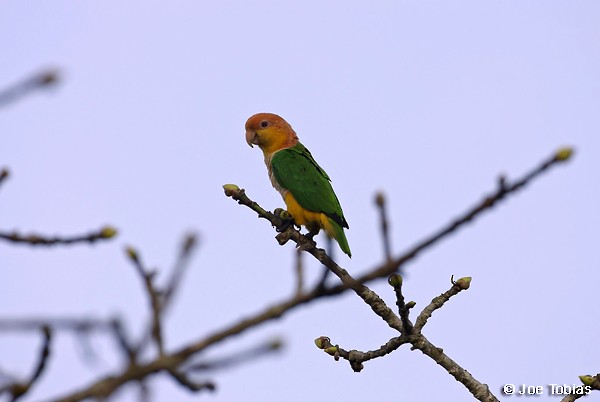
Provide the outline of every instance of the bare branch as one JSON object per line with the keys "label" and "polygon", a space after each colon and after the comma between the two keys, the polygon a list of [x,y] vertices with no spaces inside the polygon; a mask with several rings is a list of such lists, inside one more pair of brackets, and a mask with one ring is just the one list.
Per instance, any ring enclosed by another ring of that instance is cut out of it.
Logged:
{"label": "bare branch", "polygon": [[404,297],[402,293],[402,286],[403,280],[401,274],[392,274],[388,279],[388,283],[393,287],[395,292],[397,301],[396,302],[398,309],[403,328],[402,333],[410,336],[413,332],[413,325],[409,318],[410,309],[415,306],[415,302],[405,303]]}
{"label": "bare branch", "polygon": [[[389,353],[403,343],[411,343],[414,349],[421,350],[441,365],[460,382],[478,399],[482,401],[498,401],[486,385],[479,382],[466,371],[432,344],[419,332],[413,335],[404,335],[389,341],[391,350],[385,346],[371,353],[355,351],[345,351],[337,346],[321,347],[328,353],[333,355],[336,360],[343,354],[350,363],[353,370],[360,371],[363,367],[361,359],[373,358]],[[403,322],[392,311],[378,295],[363,284],[354,279],[349,273],[339,266],[321,249],[317,248],[315,243],[292,227],[288,227],[276,237],[280,244],[284,244],[290,240],[296,242],[300,248],[312,255],[338,277],[344,285],[353,290],[379,316],[391,327],[400,332],[403,332]],[[226,195],[236,200],[241,204],[249,206],[256,206],[257,204],[249,199],[243,190],[233,185],[226,185],[225,190]],[[462,289],[468,287],[470,280],[461,279],[462,283],[453,285]],[[320,337],[317,341],[321,340],[322,346],[330,340],[326,337]],[[409,327],[407,316],[407,327]]]}
{"label": "bare branch", "polygon": [[188,266],[189,260],[198,243],[198,236],[192,232],[186,235],[182,244],[178,258],[174,266],[170,277],[163,293],[162,306],[162,313],[164,313],[170,304],[174,295],[178,289],[185,270]]}
{"label": "bare branch", "polygon": [[281,352],[283,345],[283,341],[280,339],[274,339],[249,349],[238,352],[230,356],[223,357],[212,361],[204,361],[185,365],[185,372],[198,371],[212,371],[214,370],[228,368],[239,365],[276,352]]}
{"label": "bare branch", "polygon": [[110,239],[116,236],[117,230],[110,226],[106,226],[98,230],[85,235],[65,236],[48,236],[35,234],[27,235],[22,235],[16,232],[8,233],[4,232],[0,232],[0,238],[14,243],[29,244],[27,245],[37,246],[42,245],[42,246],[65,245],[77,243],[93,243],[100,240]]}
{"label": "bare branch", "polygon": [[216,389],[216,385],[212,382],[209,381],[205,382],[195,382],[190,379],[185,373],[175,370],[169,370],[168,373],[181,385],[193,392],[196,392],[204,390],[213,391]]}
{"label": "bare branch", "polygon": [[[572,157],[573,152],[572,148],[565,147],[559,150],[546,160],[519,179],[509,184],[506,180],[501,180],[497,190],[493,193],[487,196],[481,201],[473,207],[445,226],[441,228],[393,260],[376,268],[357,278],[357,280],[364,283],[377,278],[387,277],[398,270],[406,263],[415,259],[418,254],[424,250],[429,248],[464,226],[509,196],[516,193],[552,167],[567,161]],[[328,290],[331,292],[340,292],[344,290],[345,285],[339,285]]]}
{"label": "bare branch", "polygon": [[[181,283],[185,271],[189,265],[189,261],[198,243],[198,237],[195,233],[190,233],[185,236],[178,256],[171,273],[164,291],[158,290],[153,282],[156,294],[161,297],[156,300],[160,302],[159,321],[161,321],[169,307]],[[156,318],[153,312],[149,326],[149,330],[143,335],[135,349],[137,354],[144,349],[149,341],[154,338],[155,326]]]}
{"label": "bare branch", "polygon": [[161,295],[154,285],[155,271],[148,271],[143,265],[137,251],[131,247],[127,247],[126,252],[143,282],[148,296],[152,313],[151,334],[155,342],[160,355],[164,354],[164,345],[162,335],[162,306]]}
{"label": "bare branch", "polygon": [[0,389],[0,394],[4,392],[9,392],[11,395],[11,401],[16,401],[25,395],[32,387],[40,377],[46,366],[48,358],[50,354],[50,347],[52,336],[51,331],[49,327],[43,327],[42,330],[43,339],[41,348],[37,363],[31,376],[30,379],[24,382],[16,382]]}
{"label": "bare branch", "polygon": [[385,194],[382,192],[378,192],[375,197],[375,203],[379,210],[380,218],[380,226],[384,251],[384,254],[386,261],[391,261],[392,257],[390,236],[389,235],[389,223],[387,215]]}
{"label": "bare branch", "polygon": [[[600,373],[594,376],[588,375],[584,375],[578,376],[583,384],[584,385],[577,387],[573,388],[560,402],[573,402],[589,394],[593,390],[600,391]],[[558,384],[550,384],[550,386],[558,386]]]}
{"label": "bare branch", "polygon": [[135,361],[136,352],[133,348],[129,339],[126,335],[121,320],[117,318],[113,318],[108,320],[100,319],[67,317],[69,318],[26,318],[0,319],[0,332],[13,331],[42,331],[45,327],[50,328],[53,332],[62,331],[74,332],[77,336],[85,336],[92,332],[104,332],[113,336],[120,348],[127,357],[130,362]]}
{"label": "bare branch", "polygon": [[54,331],[65,330],[63,331],[84,332],[103,330],[110,330],[111,325],[111,321],[98,319],[84,318],[26,318],[0,319],[0,331],[41,331],[45,327],[51,328]]}
{"label": "bare branch", "polygon": [[416,349],[428,356],[441,366],[458,381],[466,387],[474,397],[481,401],[490,402],[499,402],[497,398],[491,393],[488,386],[476,380],[468,371],[464,369],[457,363],[445,354],[441,348],[437,348],[432,344],[420,333],[418,336],[418,341],[414,342],[412,349]]}
{"label": "bare branch", "polygon": [[0,170],[0,187],[6,179],[10,176],[10,171],[6,168],[2,168],[4,169]]}
{"label": "bare branch", "polygon": [[10,87],[0,91],[0,107],[6,106],[24,96],[38,89],[45,89],[54,86],[60,82],[60,75],[57,69],[47,69],[32,76]]}
{"label": "bare branch", "polygon": [[[309,253],[324,265],[342,281],[344,285],[353,290],[379,316],[391,327],[400,331],[401,329],[401,323],[399,319],[378,295],[366,286],[352,277],[346,270],[342,268],[330,258],[324,250],[317,248],[312,240],[289,225],[286,230],[277,235],[276,237],[280,244],[284,244],[290,239],[297,243],[300,248]],[[230,196],[241,204],[248,206],[254,209],[258,204],[247,197],[244,190],[241,189],[230,187],[226,190],[226,195]],[[271,221],[275,226],[276,218],[274,214],[266,213],[262,217],[269,219],[273,216],[273,221]]]}
{"label": "bare branch", "polygon": [[404,336],[399,336],[393,338],[376,350],[364,352],[356,350],[346,350],[337,345],[332,345],[329,337],[323,336],[315,339],[315,344],[326,353],[334,357],[336,361],[341,357],[349,362],[352,369],[356,372],[360,372],[364,367],[363,363],[370,360],[384,356],[396,350],[402,345],[410,342],[410,337]]}
{"label": "bare branch", "polygon": [[439,309],[453,296],[464,290],[466,290],[470,287],[471,277],[466,277],[460,279],[455,282],[452,279],[452,286],[449,290],[434,298],[429,305],[425,307],[416,320],[414,329],[418,332],[420,332],[427,322],[435,310]]}
{"label": "bare branch", "polygon": [[124,354],[127,358],[128,364],[133,366],[137,361],[137,350],[132,344],[125,332],[124,326],[121,321],[117,319],[113,319],[110,323],[114,336],[120,349]]}

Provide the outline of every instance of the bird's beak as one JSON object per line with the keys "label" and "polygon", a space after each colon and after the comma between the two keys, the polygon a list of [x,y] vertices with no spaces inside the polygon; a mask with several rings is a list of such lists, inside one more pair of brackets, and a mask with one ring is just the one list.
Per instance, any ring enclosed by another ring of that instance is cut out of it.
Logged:
{"label": "bird's beak", "polygon": [[252,130],[246,130],[246,140],[249,146],[252,147],[254,146],[252,145],[258,145],[258,136],[256,132]]}

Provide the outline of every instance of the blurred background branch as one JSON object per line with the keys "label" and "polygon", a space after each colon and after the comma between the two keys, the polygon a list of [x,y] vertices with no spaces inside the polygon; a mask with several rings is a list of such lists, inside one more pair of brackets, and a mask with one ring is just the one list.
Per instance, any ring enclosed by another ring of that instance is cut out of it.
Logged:
{"label": "blurred background branch", "polygon": [[30,76],[15,84],[3,90],[0,90],[0,108],[5,107],[12,103],[13,103],[27,95],[39,90],[52,88],[58,85],[61,80],[61,74],[57,68],[47,68]]}

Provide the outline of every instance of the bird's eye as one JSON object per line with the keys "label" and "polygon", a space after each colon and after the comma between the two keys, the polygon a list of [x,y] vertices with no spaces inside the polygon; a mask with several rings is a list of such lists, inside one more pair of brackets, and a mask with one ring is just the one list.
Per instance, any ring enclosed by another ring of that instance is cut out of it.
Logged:
{"label": "bird's eye", "polygon": [[268,125],[268,121],[264,120],[266,121],[262,121],[261,120],[260,125],[262,128],[266,128]]}

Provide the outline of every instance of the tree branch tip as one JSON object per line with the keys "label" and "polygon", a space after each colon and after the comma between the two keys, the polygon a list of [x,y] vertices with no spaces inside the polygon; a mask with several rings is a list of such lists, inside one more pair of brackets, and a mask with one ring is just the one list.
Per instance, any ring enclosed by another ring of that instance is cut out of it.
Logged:
{"label": "tree branch tip", "polygon": [[507,187],[507,179],[506,175],[502,174],[500,174],[498,178],[498,184],[499,192],[503,192],[506,191]]}
{"label": "tree branch tip", "polygon": [[566,146],[559,149],[555,154],[555,160],[558,162],[563,162],[568,160],[573,156],[574,152],[574,151],[573,147]]}
{"label": "tree branch tip", "polygon": [[315,345],[320,349],[324,349],[330,346],[331,345],[330,340],[330,338],[326,336],[320,336],[314,340]]}
{"label": "tree branch tip", "polygon": [[580,375],[579,378],[582,383],[586,386],[588,386],[596,390],[600,390],[600,373],[594,376],[588,375]]}
{"label": "tree branch tip", "polygon": [[181,385],[193,392],[197,392],[205,389],[212,392],[216,390],[216,386],[213,382],[209,381],[199,383],[191,381],[188,377],[184,372],[180,372],[175,369],[168,369],[167,372]]}
{"label": "tree branch tip", "polygon": [[130,258],[133,262],[138,263],[139,261],[139,256],[137,250],[131,246],[126,246],[125,251],[129,259]]}
{"label": "tree branch tip", "polygon": [[458,287],[461,290],[465,290],[469,289],[472,278],[473,277],[463,277],[459,279],[456,281],[453,280],[453,274],[452,277],[451,281],[453,285]]}
{"label": "tree branch tip", "polygon": [[222,186],[224,187],[223,188],[226,196],[235,198],[239,197],[240,193],[243,192],[243,189],[240,189],[237,185],[233,184],[226,184]]}
{"label": "tree branch tip", "polygon": [[335,360],[338,361],[340,356],[340,352],[339,345],[332,345],[329,337],[325,336],[318,337],[314,340],[315,344],[318,348],[322,350],[326,353],[334,357]]}
{"label": "tree branch tip", "polygon": [[199,236],[197,233],[193,232],[189,232],[185,235],[183,243],[182,250],[185,254],[189,253],[191,250],[197,246],[199,240]]}
{"label": "tree branch tip", "polygon": [[106,226],[105,226],[100,230],[99,237],[103,239],[109,239],[114,237],[118,234],[118,230],[112,226],[108,225]]}
{"label": "tree branch tip", "polygon": [[37,78],[37,82],[38,82],[40,86],[49,86],[54,85],[60,82],[61,78],[60,71],[56,68],[50,68],[42,72],[41,72]]}
{"label": "tree branch tip", "polygon": [[393,273],[395,274],[391,274],[388,278],[388,284],[392,286],[395,289],[400,289],[403,283],[403,279],[401,275],[397,273]]}
{"label": "tree branch tip", "polygon": [[382,207],[385,205],[386,200],[385,193],[381,191],[379,191],[375,194],[375,198],[374,200],[376,205],[381,208]]}
{"label": "tree branch tip", "polygon": [[280,338],[275,338],[270,341],[267,344],[268,349],[273,351],[283,349],[285,342]]}
{"label": "tree branch tip", "polygon": [[4,169],[0,170],[0,180],[2,180],[8,178],[10,175],[10,171],[6,168],[2,168]]}

